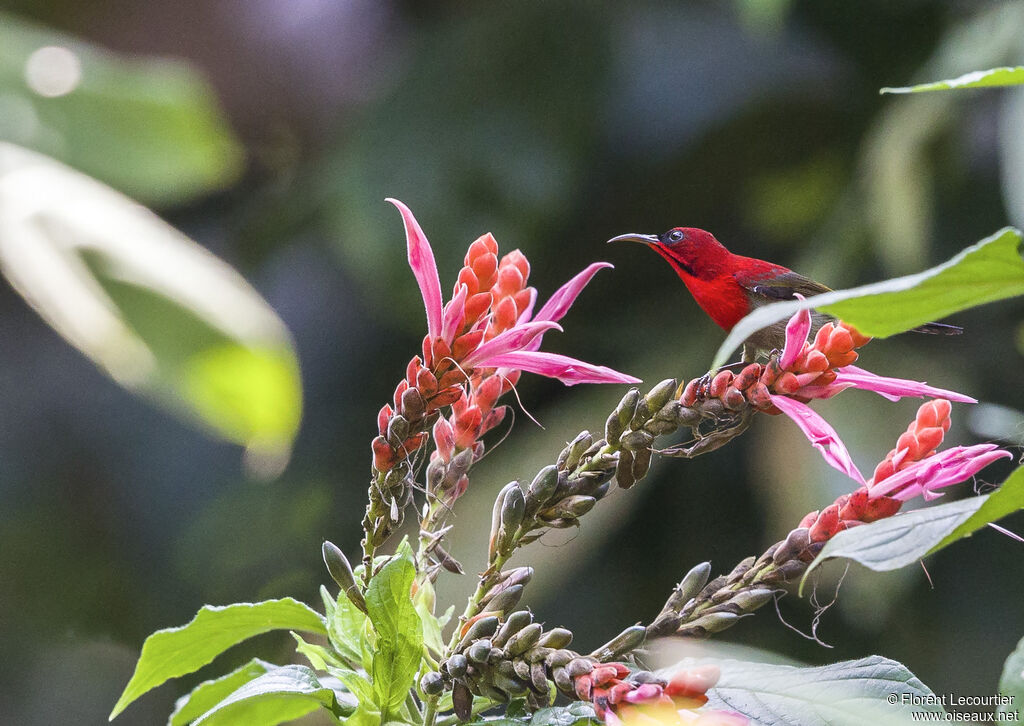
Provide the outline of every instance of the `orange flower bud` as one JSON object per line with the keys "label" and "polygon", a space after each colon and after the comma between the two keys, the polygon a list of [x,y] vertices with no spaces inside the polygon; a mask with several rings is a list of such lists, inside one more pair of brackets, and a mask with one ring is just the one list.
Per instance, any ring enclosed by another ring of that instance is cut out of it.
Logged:
{"label": "orange flower bud", "polygon": [[782,395],[791,394],[797,391],[801,387],[795,375],[790,372],[784,372],[777,380],[774,385],[774,390]]}
{"label": "orange flower bud", "polygon": [[832,504],[820,513],[817,519],[808,532],[809,537],[812,542],[822,542],[828,540],[838,531],[839,519],[839,508],[836,504]]}
{"label": "orange flower bud", "polygon": [[525,281],[523,275],[516,266],[503,264],[498,271],[497,280],[496,284],[492,287],[492,292],[500,295],[511,296],[523,289]]}
{"label": "orange flower bud", "polygon": [[465,303],[465,313],[464,326],[470,327],[482,317],[490,306],[492,301],[492,297],[489,291],[485,291],[474,294],[470,294]]}
{"label": "orange flower bud", "polygon": [[501,266],[513,265],[519,272],[524,280],[528,278],[530,273],[530,265],[526,257],[519,249],[515,249],[504,256],[501,261]]}
{"label": "orange flower bud", "polygon": [[518,314],[522,314],[525,310],[533,296],[532,292],[532,288],[525,288],[514,294],[514,299]]}
{"label": "orange flower bud", "polygon": [[459,361],[463,359],[471,352],[477,348],[483,340],[484,334],[484,330],[474,330],[458,337],[453,341],[452,350],[452,356],[455,360]]}
{"label": "orange flower bud", "polygon": [[479,281],[472,268],[467,266],[462,268],[459,273],[458,280],[455,287],[458,289],[459,285],[466,285],[470,297],[480,292],[480,288]]}
{"label": "orange flower bud", "polygon": [[857,348],[861,347],[871,340],[871,338],[863,335],[852,326],[846,323],[840,322],[839,327],[847,331],[851,336],[853,343],[853,347]]}
{"label": "orange flower bud", "polygon": [[830,355],[829,358],[830,363],[833,368],[840,368],[854,363],[859,357],[856,351],[852,350],[846,353]]}
{"label": "orange flower bud", "polygon": [[829,355],[846,353],[854,349],[854,341],[853,337],[849,331],[841,327],[834,329],[830,336],[827,347],[824,352]]}
{"label": "orange flower bud", "polygon": [[825,354],[817,350],[810,350],[807,355],[806,362],[803,369],[810,372],[822,372],[830,368],[829,361]]}
{"label": "orange flower bud", "polygon": [[510,297],[502,297],[498,303],[494,306],[493,311],[491,324],[488,331],[488,337],[492,337],[498,333],[507,330],[515,325],[518,315],[514,299]]}

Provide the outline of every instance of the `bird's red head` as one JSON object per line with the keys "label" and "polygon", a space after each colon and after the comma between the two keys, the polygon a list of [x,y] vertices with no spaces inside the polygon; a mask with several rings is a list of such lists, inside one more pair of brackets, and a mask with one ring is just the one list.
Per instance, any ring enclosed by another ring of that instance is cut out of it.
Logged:
{"label": "bird's red head", "polygon": [[699,228],[675,227],[659,235],[628,234],[616,237],[608,241],[632,241],[646,244],[669,262],[676,271],[685,280],[687,276],[702,279],[711,279],[722,274],[731,254],[711,233]]}

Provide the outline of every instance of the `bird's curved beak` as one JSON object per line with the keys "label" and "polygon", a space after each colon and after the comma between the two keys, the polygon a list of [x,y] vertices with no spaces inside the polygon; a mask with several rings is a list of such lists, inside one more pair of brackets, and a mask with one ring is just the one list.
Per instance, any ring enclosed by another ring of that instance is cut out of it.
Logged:
{"label": "bird's curved beak", "polygon": [[657,245],[660,241],[656,235],[648,235],[633,233],[628,233],[614,237],[608,240],[607,243],[620,242],[634,242],[649,245]]}

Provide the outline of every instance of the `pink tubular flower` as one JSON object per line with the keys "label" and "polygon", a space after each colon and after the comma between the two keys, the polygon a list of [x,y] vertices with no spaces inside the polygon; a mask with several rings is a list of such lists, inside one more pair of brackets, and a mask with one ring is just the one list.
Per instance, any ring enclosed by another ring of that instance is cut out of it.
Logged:
{"label": "pink tubular flower", "polygon": [[[940,399],[921,404],[913,421],[899,438],[897,444],[876,467],[873,477],[852,493],[843,495],[823,511],[809,513],[798,526],[808,529],[810,542],[820,546],[841,530],[894,515],[903,503],[919,495],[928,500],[939,496],[935,490],[962,482],[996,460],[1012,456],[1010,452],[998,449],[995,445],[987,444],[936,451],[950,425],[951,405],[947,400]],[[807,556],[812,560],[815,552],[808,552]]]}
{"label": "pink tubular flower", "polygon": [[[503,368],[509,371],[521,370],[555,378],[569,385],[580,383],[638,383],[639,379],[610,369],[554,354],[538,352],[544,332],[562,328],[557,324],[595,273],[603,267],[611,267],[606,263],[594,263],[559,289],[531,321],[530,314],[536,301],[536,291],[525,287],[530,265],[519,251],[510,252],[498,265],[494,240],[488,234],[476,242],[467,257],[467,265],[456,284],[452,301],[442,307],[441,290],[433,254],[428,241],[408,207],[397,200],[389,199],[401,212],[406,230],[409,262],[421,291],[426,312],[431,353],[436,347],[451,348],[458,337],[481,330],[485,333],[466,351],[450,350],[449,356],[467,372],[479,368]],[[490,295],[490,304],[482,310],[476,302],[470,310],[470,296]],[[440,363],[436,360],[424,360],[429,367]],[[491,282],[486,288],[480,282]]]}

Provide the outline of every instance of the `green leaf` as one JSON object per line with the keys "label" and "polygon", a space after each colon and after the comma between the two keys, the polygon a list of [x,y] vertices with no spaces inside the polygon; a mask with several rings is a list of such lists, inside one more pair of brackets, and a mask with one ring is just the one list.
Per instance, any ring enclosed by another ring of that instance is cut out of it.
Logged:
{"label": "green leaf", "polygon": [[340,723],[339,717],[345,709],[338,701],[334,691],[322,685],[313,671],[304,666],[291,665],[277,668],[243,685],[200,717],[194,724],[210,726],[233,726],[240,723],[249,726],[271,726],[293,720],[321,708],[325,709],[336,717],[333,721]]}
{"label": "green leaf", "polygon": [[175,704],[175,708],[168,721],[168,726],[186,726],[209,710],[243,685],[278,666],[255,659],[226,675],[201,683],[188,694],[178,699]]}
{"label": "green leaf", "polygon": [[1000,67],[987,70],[970,72],[953,79],[927,83],[906,87],[886,87],[881,89],[880,93],[902,94],[965,88],[1009,86],[1024,84],[1024,65],[1014,67]]}
{"label": "green leaf", "polygon": [[[4,99],[5,114],[0,114],[0,137],[55,157],[131,195],[150,203],[170,204],[183,202],[233,182],[242,170],[243,150],[232,134],[209,85],[194,69],[182,61],[142,59],[111,53],[67,35],[31,24],[0,12],[0,98]],[[56,63],[51,56],[51,67],[64,65],[74,88],[65,94],[50,97],[39,92],[26,80],[28,64],[41,60],[35,52],[45,47],[62,49]]]}
{"label": "green leaf", "polygon": [[470,726],[587,726],[604,723],[597,719],[590,704],[582,702],[575,702],[565,707],[553,707],[543,708],[535,712],[532,717],[517,718],[507,717],[478,717],[470,722]]}
{"label": "green leaf", "polygon": [[758,308],[736,324],[716,354],[711,369],[719,368],[737,347],[753,333],[774,323],[787,319],[800,309],[813,308],[836,317],[854,326],[865,335],[883,338],[947,316],[958,311],[990,302],[1024,294],[1024,237],[1018,229],[1007,227],[961,252],[946,262],[923,272],[850,289],[826,293],[803,300],[787,301]]}
{"label": "green leaf", "polygon": [[296,651],[305,657],[313,669],[317,671],[326,671],[328,667],[342,668],[346,668],[346,664],[342,662],[328,649],[322,646],[309,643],[296,633],[292,632],[291,634],[296,641]]}
{"label": "green leaf", "polygon": [[968,536],[990,522],[994,522],[1012,513],[1024,508],[1024,467],[1018,467],[1004,482],[998,489],[990,494],[981,497],[984,501],[979,509],[969,518],[958,526],[930,550],[929,554],[943,548],[952,542]]}
{"label": "green leaf", "polygon": [[1009,656],[1005,662],[999,684],[999,694],[1013,698],[1013,703],[998,706],[997,711],[1001,713],[1018,710],[1024,702],[1024,637],[1018,643],[1016,648]]}
{"label": "green leaf", "polygon": [[366,615],[358,609],[344,593],[339,593],[337,600],[333,604],[333,612],[328,618],[328,636],[333,646],[352,668],[361,665],[363,661],[363,654],[366,647],[365,637]]}
{"label": "green leaf", "polygon": [[841,558],[853,560],[875,571],[886,571],[901,568],[937,551],[958,540],[968,536],[985,525],[1024,507],[1024,468],[1019,468],[993,493],[912,511],[840,532],[830,539],[806,571],[801,581],[800,590],[813,570],[829,559]]}
{"label": "green leaf", "polygon": [[717,684],[707,692],[710,707],[739,712],[761,726],[797,724],[804,726],[878,726],[908,723],[913,712],[944,713],[942,706],[926,702],[939,699],[902,664],[879,656],[817,667],[805,667],[724,660],[711,662],[702,658],[701,663],[713,662],[721,668],[721,676]]}
{"label": "green leaf", "polygon": [[365,596],[369,618],[377,635],[377,641],[372,663],[372,677],[376,703],[380,707],[382,720],[386,721],[404,703],[419,667],[423,651],[423,635],[421,622],[411,599],[410,588],[415,575],[415,568],[411,560],[405,557],[396,557],[382,567],[371,580]]}
{"label": "green leaf", "polygon": [[51,326],[120,384],[146,395],[228,439],[248,447],[254,463],[270,474],[285,463],[301,414],[301,387],[296,356],[286,327],[268,305],[235,270],[131,200],[88,177],[33,152],[0,141],[0,266],[11,283]]}
{"label": "green leaf", "polygon": [[110,715],[111,720],[141,695],[170,679],[190,673],[211,662],[216,656],[236,644],[253,636],[276,629],[287,629],[326,635],[326,627],[320,615],[304,604],[291,598],[254,603],[240,603],[222,607],[206,606],[199,611],[193,620],[184,626],[157,631],[146,639],[134,673]]}

